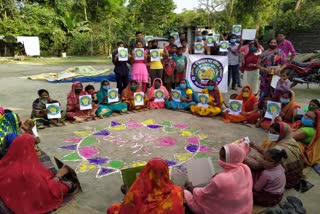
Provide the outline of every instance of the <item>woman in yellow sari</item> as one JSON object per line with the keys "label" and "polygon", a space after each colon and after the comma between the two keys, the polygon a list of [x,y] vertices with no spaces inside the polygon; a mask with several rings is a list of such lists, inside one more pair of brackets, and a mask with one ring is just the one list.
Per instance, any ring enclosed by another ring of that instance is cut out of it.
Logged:
{"label": "woman in yellow sari", "polygon": [[134,80],[131,80],[125,89],[122,91],[121,96],[122,102],[126,103],[128,106],[128,110],[138,110],[140,109],[149,107],[149,101],[146,94],[144,96],[144,105],[139,106],[135,106],[134,95],[134,93],[138,92],[142,92],[138,85],[138,82]]}
{"label": "woman in yellow sari", "polygon": [[203,89],[202,92],[204,94],[208,94],[209,96],[209,100],[208,107],[202,107],[195,105],[191,106],[190,109],[192,113],[201,116],[215,116],[221,113],[222,112],[221,107],[223,103],[223,98],[218,86],[214,80],[210,80],[207,84],[208,84],[207,88]]}

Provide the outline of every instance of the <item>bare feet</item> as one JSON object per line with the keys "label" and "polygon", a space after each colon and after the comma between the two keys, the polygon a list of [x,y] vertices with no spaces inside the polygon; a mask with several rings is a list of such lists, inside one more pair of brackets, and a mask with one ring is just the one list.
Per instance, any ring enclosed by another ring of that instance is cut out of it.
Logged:
{"label": "bare feet", "polygon": [[67,167],[65,166],[67,165],[63,165],[63,167],[58,170],[56,174],[56,177],[62,177],[68,173],[69,171]]}

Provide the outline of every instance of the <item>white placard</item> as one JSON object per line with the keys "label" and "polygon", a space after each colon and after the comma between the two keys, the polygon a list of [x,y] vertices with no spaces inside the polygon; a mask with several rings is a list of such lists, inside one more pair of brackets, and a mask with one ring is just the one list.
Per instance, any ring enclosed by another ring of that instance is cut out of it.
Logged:
{"label": "white placard", "polygon": [[214,46],[214,42],[215,40],[214,36],[207,36],[206,38],[207,46],[209,47],[213,47]]}
{"label": "white placard", "polygon": [[195,42],[194,47],[194,52],[195,54],[200,53],[200,54],[204,53],[204,46],[202,42]]}
{"label": "white placard", "polygon": [[220,41],[219,45],[220,47],[219,51],[222,52],[228,52],[229,42],[227,41]]}
{"label": "white placard", "polygon": [[173,101],[177,102],[181,102],[180,97],[181,99],[181,92],[178,90],[171,90],[171,96]]}
{"label": "white placard", "polygon": [[276,75],[273,75],[272,79],[270,84],[272,88],[273,87],[275,89],[279,80],[281,79],[280,76]]}
{"label": "white placard", "polygon": [[302,109],[300,108],[298,109],[297,110],[297,115],[305,115],[306,112]]}
{"label": "white placard", "polygon": [[243,29],[242,32],[242,40],[254,40],[256,37],[256,29]]}
{"label": "white placard", "polygon": [[37,128],[35,125],[32,129],[32,131],[35,137],[39,137],[38,133]]}
{"label": "white placard", "polygon": [[154,93],[154,99],[155,97],[154,101],[157,102],[164,102],[164,96],[165,98],[164,90],[155,90]]}
{"label": "white placard", "polygon": [[144,93],[142,92],[135,92],[134,95],[134,105],[136,106],[140,106],[144,105]]}
{"label": "white placard", "polygon": [[144,48],[135,48],[134,50],[134,54],[135,60],[144,60]]}
{"label": "white placard", "polygon": [[242,106],[243,102],[242,100],[238,100],[230,99],[229,102],[229,114],[235,115],[239,115],[240,114],[242,110]]}
{"label": "white placard", "polygon": [[209,183],[212,177],[215,173],[214,167],[212,162],[211,158],[207,157],[209,158],[193,159],[191,160],[186,163],[186,166],[188,174],[188,180],[195,186]]}
{"label": "white placard", "polygon": [[213,36],[214,38],[214,42],[215,40],[218,44],[220,40],[220,34],[214,34]]}
{"label": "white placard", "polygon": [[49,119],[57,119],[61,118],[61,113],[60,104],[58,103],[49,103],[51,104],[46,104],[46,109],[48,110],[47,117]]}
{"label": "white placard", "polygon": [[121,61],[128,61],[128,49],[126,48],[118,48],[118,60]]}
{"label": "white placard", "polygon": [[108,92],[108,103],[112,103],[117,102],[119,101],[118,90],[118,88],[111,88],[113,89],[109,89]]}
{"label": "white placard", "polygon": [[281,111],[281,103],[277,102],[269,101],[267,101],[267,107],[266,112],[264,117],[270,119],[272,119],[278,116],[279,116],[279,115]]}
{"label": "white placard", "polygon": [[150,55],[151,61],[159,61],[160,59],[160,53],[159,49],[154,49],[150,50]]}
{"label": "white placard", "polygon": [[241,25],[233,25],[232,30],[232,34],[239,35],[241,35],[241,31],[242,27]]}
{"label": "white placard", "polygon": [[199,95],[198,93],[198,99],[199,101],[197,105],[200,107],[202,107],[207,108],[208,106],[209,99],[209,95],[207,94],[200,93]]}
{"label": "white placard", "polygon": [[171,35],[169,36],[173,36],[175,40],[178,40],[179,38],[179,33],[177,32],[173,32],[169,34]]}
{"label": "white placard", "polygon": [[79,99],[80,110],[88,110],[92,109],[92,99],[91,95],[82,95],[84,96],[80,96]]}
{"label": "white placard", "polygon": [[153,40],[153,35],[146,35],[144,39],[146,43],[146,45],[147,45],[149,41]]}

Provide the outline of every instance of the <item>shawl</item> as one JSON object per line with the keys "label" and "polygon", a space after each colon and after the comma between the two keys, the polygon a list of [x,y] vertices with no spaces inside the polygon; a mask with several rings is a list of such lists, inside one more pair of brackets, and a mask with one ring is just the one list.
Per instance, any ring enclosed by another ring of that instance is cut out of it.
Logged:
{"label": "shawl", "polygon": [[103,86],[105,82],[108,82],[110,86],[110,82],[107,80],[102,80],[100,85],[100,89],[98,93],[97,94],[98,103],[102,102],[103,98],[109,93],[107,91],[103,89]]}
{"label": "shawl", "polygon": [[223,98],[218,86],[216,82],[217,81],[213,81],[214,86],[214,90],[213,91],[209,91],[207,88],[203,90],[203,93],[208,94],[209,94],[209,102],[213,102],[212,101],[216,102],[218,106],[221,106],[223,103]]}
{"label": "shawl", "polygon": [[241,89],[243,90],[245,88],[249,88],[249,97],[245,98],[243,96],[241,92],[236,98],[236,100],[242,100],[243,102],[242,108],[242,112],[249,112],[253,110],[255,105],[259,102],[258,101],[257,97],[253,94],[253,90],[251,85],[246,85]]}
{"label": "shawl", "polygon": [[187,79],[181,79],[186,81],[187,88],[185,89],[180,88],[180,86],[175,89],[180,91],[182,96],[187,97],[186,90],[189,89],[192,91],[193,101],[197,103],[198,101],[198,97],[196,92],[194,91],[189,82]]}
{"label": "shawl", "polygon": [[[167,91],[166,87],[163,86],[163,81],[159,78],[155,78],[157,79],[154,79],[152,86],[149,90],[148,94],[148,98],[150,99],[154,97],[154,91],[157,90],[163,90],[164,92],[164,93],[166,99],[169,95],[168,91]],[[159,89],[155,89],[155,81],[158,80],[160,81],[160,87]]]}
{"label": "shawl", "polygon": [[73,112],[80,111],[79,100],[79,96],[86,95],[87,93],[88,92],[82,91],[78,96],[75,92],[75,89],[77,84],[79,84],[83,85],[79,82],[75,82],[72,84],[72,88],[67,97],[67,112]]}
{"label": "shawl", "polygon": [[135,91],[131,91],[130,86],[132,85],[129,83],[126,88],[122,91],[121,98],[122,99],[127,100],[134,99],[134,93],[138,92],[142,92],[138,85],[137,86],[136,90]]}
{"label": "shawl", "polygon": [[296,109],[300,107],[295,101],[295,94],[291,89],[290,91],[292,95],[290,102],[283,107],[282,106],[281,112],[285,114],[285,117],[284,115],[283,120],[286,122],[290,122],[290,124],[293,120],[293,117],[295,110]]}
{"label": "shawl", "polygon": [[10,146],[6,144],[9,142],[5,142],[5,136],[12,133],[16,135],[20,135],[21,133],[20,127],[19,126],[19,122],[18,115],[12,112],[11,112],[4,114],[0,128],[0,156],[5,154],[7,147]]}

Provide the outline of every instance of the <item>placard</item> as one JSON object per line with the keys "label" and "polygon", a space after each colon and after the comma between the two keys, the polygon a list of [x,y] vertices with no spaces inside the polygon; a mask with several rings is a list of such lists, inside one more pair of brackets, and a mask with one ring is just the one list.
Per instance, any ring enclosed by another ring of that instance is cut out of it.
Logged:
{"label": "placard", "polygon": [[155,90],[154,93],[154,97],[155,97],[154,101],[157,102],[164,102],[164,96],[165,98],[164,90]]}
{"label": "placard", "polygon": [[228,52],[229,42],[227,41],[220,41],[219,46],[220,44],[220,48],[219,51],[222,52]]}
{"label": "placard", "polygon": [[214,42],[215,40],[214,36],[207,36],[206,40],[208,48],[209,47],[213,47],[214,46]]}
{"label": "placard", "polygon": [[213,37],[214,37],[214,41],[219,42],[220,40],[220,34],[214,34]]}
{"label": "placard", "polygon": [[171,35],[169,36],[173,36],[175,40],[178,40],[179,38],[179,33],[177,32],[173,32],[169,34]]}
{"label": "placard", "polygon": [[195,42],[194,48],[194,52],[195,54],[199,53],[203,54],[201,53],[204,53],[204,46],[202,42]]}
{"label": "placard", "polygon": [[229,114],[235,115],[239,115],[240,114],[242,110],[242,106],[243,102],[242,100],[238,100],[230,99],[229,102]]}
{"label": "placard", "polygon": [[91,95],[84,95],[79,97],[80,110],[88,110],[92,109],[92,99]]}
{"label": "placard", "polygon": [[241,35],[241,31],[242,27],[241,25],[233,25],[232,30],[232,34],[239,35]]}
{"label": "placard", "polygon": [[198,95],[199,103],[197,105],[200,107],[202,107],[207,108],[208,106],[209,100],[209,96],[210,95],[201,93],[199,94]]}
{"label": "placard", "polygon": [[178,90],[171,90],[171,96],[173,101],[177,102],[181,102],[180,97],[181,99],[181,92]]}
{"label": "placard", "polygon": [[51,104],[46,104],[46,109],[48,110],[47,117],[49,119],[56,119],[61,118],[61,113],[60,104],[58,103],[49,103]]}
{"label": "placard", "polygon": [[35,137],[39,137],[38,133],[37,128],[35,125],[32,129],[32,131]]}
{"label": "placard", "polygon": [[144,105],[144,93],[142,92],[135,92],[134,95],[134,105],[136,106],[140,106]]}
{"label": "placard", "polygon": [[256,29],[243,29],[242,32],[242,40],[254,40],[256,37]]}
{"label": "placard", "polygon": [[269,101],[267,101],[267,107],[266,112],[264,117],[270,119],[272,119],[274,117],[279,116],[279,115],[281,111],[281,103],[277,102]]}
{"label": "placard", "polygon": [[144,56],[144,48],[135,48],[134,50],[134,54],[135,60],[144,60],[145,59]]}
{"label": "placard", "polygon": [[281,79],[280,76],[276,75],[274,75],[273,74],[272,79],[270,84],[272,88],[273,87],[275,89],[279,80]]}
{"label": "placard", "polygon": [[112,103],[117,102],[119,101],[118,90],[118,88],[111,88],[113,89],[109,89],[108,92],[108,103]]}
{"label": "placard", "polygon": [[118,48],[118,60],[121,61],[128,61],[128,49],[126,48]]}
{"label": "placard", "polygon": [[159,49],[154,49],[150,50],[150,53],[151,61],[159,61],[160,59],[160,53]]}
{"label": "placard", "polygon": [[146,35],[144,38],[144,40],[146,41],[146,45],[149,41],[153,40],[153,35]]}
{"label": "placard", "polygon": [[191,183],[195,186],[209,183],[212,177],[215,173],[214,167],[212,161],[210,157],[206,158],[196,159],[192,159],[192,160],[186,162],[186,166],[188,174],[188,181],[193,182]]}

